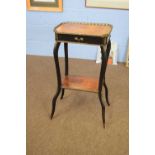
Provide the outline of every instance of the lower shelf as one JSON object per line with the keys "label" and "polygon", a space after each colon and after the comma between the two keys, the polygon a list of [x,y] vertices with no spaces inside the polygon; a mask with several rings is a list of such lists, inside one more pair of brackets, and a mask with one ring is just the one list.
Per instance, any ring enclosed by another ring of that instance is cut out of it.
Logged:
{"label": "lower shelf", "polygon": [[98,79],[94,78],[87,77],[77,76],[65,76],[64,81],[62,83],[62,88],[69,89],[79,90],[84,91],[94,92],[97,93],[98,91]]}

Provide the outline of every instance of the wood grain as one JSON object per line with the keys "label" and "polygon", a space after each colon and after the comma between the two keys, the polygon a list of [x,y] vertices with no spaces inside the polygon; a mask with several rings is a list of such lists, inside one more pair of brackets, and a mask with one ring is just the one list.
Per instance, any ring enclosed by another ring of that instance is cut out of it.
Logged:
{"label": "wood grain", "polygon": [[65,22],[67,23],[63,23],[59,25],[59,26],[55,28],[55,32],[59,34],[65,34],[80,35],[97,36],[103,37],[104,36],[109,36],[112,30],[112,25],[108,24],[100,24],[94,23],[96,24],[90,23],[77,23]]}
{"label": "wood grain", "polygon": [[72,89],[84,91],[94,92],[97,93],[98,91],[98,79],[89,77],[77,76],[65,76],[64,81],[62,83],[62,88],[68,89]]}

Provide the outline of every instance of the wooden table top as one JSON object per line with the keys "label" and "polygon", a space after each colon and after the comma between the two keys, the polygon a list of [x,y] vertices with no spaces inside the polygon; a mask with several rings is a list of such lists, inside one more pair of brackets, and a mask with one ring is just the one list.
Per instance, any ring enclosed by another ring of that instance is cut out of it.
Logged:
{"label": "wooden table top", "polygon": [[92,23],[83,23],[65,22],[67,23],[62,23],[55,28],[54,31],[55,33],[60,34],[67,34],[78,35],[95,36],[103,37],[105,36],[109,36],[112,30],[112,25],[108,24],[104,24]]}

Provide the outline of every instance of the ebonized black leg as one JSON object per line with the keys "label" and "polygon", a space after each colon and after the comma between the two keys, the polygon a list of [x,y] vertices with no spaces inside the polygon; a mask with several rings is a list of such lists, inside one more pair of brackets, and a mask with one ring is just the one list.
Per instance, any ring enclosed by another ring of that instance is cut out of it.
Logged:
{"label": "ebonized black leg", "polygon": [[105,93],[106,101],[108,105],[109,106],[110,106],[108,94],[108,88],[106,84],[105,79],[103,83],[105,89]]}
{"label": "ebonized black leg", "polygon": [[55,64],[56,68],[57,80],[57,90],[53,98],[52,102],[52,106],[51,119],[52,119],[54,114],[56,105],[56,101],[60,93],[61,89],[61,77],[59,64],[58,55],[58,51],[60,44],[61,43],[56,42],[55,44],[53,53],[54,57]]}
{"label": "ebonized black leg", "polygon": [[101,45],[100,47],[101,49],[101,56],[102,60],[100,73],[99,82],[98,91],[98,95],[102,110],[102,117],[103,123],[103,127],[105,127],[105,106],[102,99],[102,84],[104,83],[105,75],[106,68],[107,64],[108,57],[107,48],[109,47]]}
{"label": "ebonized black leg", "polygon": [[[68,74],[68,43],[64,43],[64,47],[65,57],[65,76],[69,75]],[[63,99],[65,89],[63,87],[62,90],[61,99]]]}
{"label": "ebonized black leg", "polygon": [[61,96],[60,99],[63,99],[65,89],[63,87],[61,91],[63,92],[61,92]]}
{"label": "ebonized black leg", "polygon": [[52,119],[55,111],[56,105],[56,101],[60,93],[60,90],[62,89],[57,89],[57,91],[52,101],[52,106],[51,119]]}
{"label": "ebonized black leg", "polygon": [[68,73],[68,43],[64,43],[64,47],[65,57],[65,74],[67,77]]}
{"label": "ebonized black leg", "polygon": [[98,95],[102,110],[102,117],[103,123],[103,127],[105,127],[105,108],[102,98],[102,87],[103,79],[105,74],[106,62],[106,53],[103,46],[101,46],[101,52],[102,58],[101,56],[102,60],[101,67],[99,80]]}
{"label": "ebonized black leg", "polygon": [[103,126],[105,129],[105,108],[102,98],[102,94],[100,92],[98,95],[100,103],[101,103],[102,112],[102,116]]}
{"label": "ebonized black leg", "polygon": [[[110,106],[108,94],[108,88],[105,81],[105,77],[104,75],[103,85],[105,89],[105,93],[106,101],[108,105],[109,106]],[[109,40],[106,51],[107,58],[106,62],[107,60],[106,65],[105,71],[106,71],[108,60],[109,55],[111,47],[111,41]]]}

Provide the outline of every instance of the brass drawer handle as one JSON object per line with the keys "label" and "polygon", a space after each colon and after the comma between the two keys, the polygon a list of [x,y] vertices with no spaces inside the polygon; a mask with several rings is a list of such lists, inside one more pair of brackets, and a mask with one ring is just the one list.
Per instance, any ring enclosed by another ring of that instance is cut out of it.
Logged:
{"label": "brass drawer handle", "polygon": [[84,41],[84,38],[80,37],[80,38],[77,37],[73,38],[77,41]]}
{"label": "brass drawer handle", "polygon": [[84,41],[84,38],[81,37],[80,40],[83,41]]}

